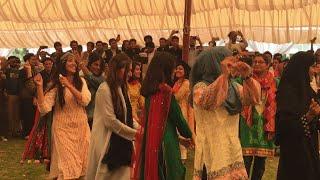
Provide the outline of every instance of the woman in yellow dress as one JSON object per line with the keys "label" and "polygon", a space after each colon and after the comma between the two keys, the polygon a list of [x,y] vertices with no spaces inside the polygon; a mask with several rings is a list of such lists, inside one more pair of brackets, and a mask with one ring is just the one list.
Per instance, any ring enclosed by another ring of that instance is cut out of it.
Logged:
{"label": "woman in yellow dress", "polygon": [[144,107],[144,97],[140,94],[141,84],[141,64],[138,62],[133,62],[132,65],[132,72],[128,82],[128,87],[129,95],[132,107],[132,114],[134,121],[138,122],[140,125],[140,119],[139,115]]}
{"label": "woman in yellow dress", "polygon": [[[173,92],[176,99],[182,111],[182,113],[188,124],[190,128],[194,135],[194,116],[192,107],[188,104],[188,98],[190,93],[189,84],[188,76],[189,77],[190,68],[187,63],[180,61],[182,62],[177,63],[176,67],[175,76],[175,83],[173,88]],[[184,162],[187,158],[187,150],[183,143],[185,139],[181,137],[179,137],[180,141],[180,146],[181,158]]]}

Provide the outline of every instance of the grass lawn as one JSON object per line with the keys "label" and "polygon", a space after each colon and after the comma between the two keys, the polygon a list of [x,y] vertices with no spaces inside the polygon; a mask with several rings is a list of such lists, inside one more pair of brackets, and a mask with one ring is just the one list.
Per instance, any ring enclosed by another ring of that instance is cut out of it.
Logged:
{"label": "grass lawn", "polygon": [[41,164],[20,164],[20,162],[23,150],[24,150],[25,140],[17,139],[9,139],[9,141],[7,142],[0,142],[0,179],[3,180],[27,180],[25,179],[32,180],[45,179],[46,177],[46,173],[45,166]]}
{"label": "grass lawn", "polygon": [[[18,162],[20,162],[22,152],[23,152],[25,140],[15,139],[9,139],[9,142],[0,142],[0,179],[3,180],[27,180],[25,179],[32,180],[45,179],[47,175],[44,165],[40,164],[30,164],[26,163],[22,165]],[[266,170],[263,179],[266,180],[276,180],[276,175],[278,160],[278,158],[268,158],[266,165]],[[192,160],[190,160],[186,163],[187,169],[187,175],[186,180],[192,180],[192,170],[193,164]],[[190,159],[192,159],[193,159],[193,155],[191,152],[189,155]]]}

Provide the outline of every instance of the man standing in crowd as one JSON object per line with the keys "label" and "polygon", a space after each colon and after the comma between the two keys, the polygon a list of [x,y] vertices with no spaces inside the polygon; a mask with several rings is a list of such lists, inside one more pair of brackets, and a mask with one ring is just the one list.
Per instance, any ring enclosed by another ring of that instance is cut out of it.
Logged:
{"label": "man standing in crowd", "polygon": [[94,52],[98,53],[103,60],[105,64],[106,62],[106,53],[104,49],[103,42],[101,41],[97,41],[96,44],[96,48]]}
{"label": "man standing in crowd", "polygon": [[35,97],[36,87],[33,80],[33,76],[39,73],[43,70],[43,66],[39,61],[39,60],[36,55],[32,54],[33,53],[29,53],[24,56],[25,66],[24,64],[24,69],[20,70],[19,75],[19,81],[20,109],[20,115],[22,123],[22,128],[23,130],[22,135],[27,139],[30,132],[33,126],[34,117],[35,113]]}
{"label": "man standing in crowd", "polygon": [[83,54],[83,59],[87,61],[88,61],[89,56],[93,53],[94,48],[95,44],[94,43],[90,41],[91,42],[87,42],[87,52],[86,50]]}
{"label": "man standing in crowd", "polygon": [[169,46],[167,40],[168,39],[166,39],[162,37],[162,38],[159,39],[159,45],[160,45],[157,49],[158,52],[168,52],[169,50]]}
{"label": "man standing in crowd", "polygon": [[61,43],[57,41],[57,42],[54,43],[54,47],[56,51],[56,53],[55,51],[52,55],[51,53],[51,58],[55,61],[53,62],[57,62],[63,54],[62,44]]}
{"label": "man standing in crowd", "polygon": [[176,59],[176,63],[178,61],[182,61],[182,49],[179,44],[179,37],[174,35],[175,34],[176,34],[180,31],[177,31],[173,30],[170,35],[169,39],[170,45],[171,43],[171,48],[169,49],[169,53],[173,55]]}
{"label": "man standing in crowd", "polygon": [[8,110],[9,130],[9,134],[14,137],[18,137],[21,130],[21,123],[19,115],[19,103],[19,75],[20,61],[18,57],[14,56],[10,56],[7,61],[4,65],[3,68],[5,71],[5,89],[8,96]]}
{"label": "man standing in crowd", "polygon": [[54,71],[53,73],[53,68],[54,62],[52,58],[47,58],[43,61],[42,61],[44,68],[45,69],[40,72],[40,73],[43,79],[43,87],[44,85],[43,89],[46,90],[47,90],[48,86],[48,84],[52,78]]}
{"label": "man standing in crowd", "polygon": [[117,54],[122,52],[118,49],[118,47],[117,42],[115,38],[111,38],[109,41],[110,47],[111,48],[106,51],[106,63],[110,63],[108,62]]}
{"label": "man standing in crowd", "polygon": [[148,67],[154,55],[155,51],[155,46],[153,42],[148,42],[147,41],[146,46],[144,49],[144,53],[146,53],[147,59],[146,57],[147,62],[143,62],[142,71],[142,77],[144,78],[146,74]]}
{"label": "man standing in crowd", "polygon": [[143,52],[144,52],[147,47],[148,42],[149,44],[152,43],[153,43],[153,39],[151,35],[147,35],[144,37],[145,47],[140,50]]}
{"label": "man standing in crowd", "polygon": [[[192,68],[196,60],[196,58],[200,52],[201,52],[203,48],[202,43],[199,36],[190,36],[190,43],[189,54],[188,65]],[[199,43],[199,48],[196,47],[197,40]]]}
{"label": "man standing in crowd", "polygon": [[71,50],[70,50],[67,52],[73,53],[77,53],[78,51],[78,42],[74,40],[73,39],[70,43]]}
{"label": "man standing in crowd", "polygon": [[128,48],[127,54],[131,59],[135,59],[137,55],[141,52],[139,45],[137,45],[137,43],[136,39],[130,39],[129,43],[130,45],[129,50]]}
{"label": "man standing in crowd", "polygon": [[5,93],[5,82],[6,78],[5,73],[5,69],[3,69],[4,66],[6,61],[4,57],[0,57],[0,95],[0,125],[1,123],[0,130],[0,141],[4,141],[5,142],[9,140],[6,138],[8,135],[8,122],[7,113],[8,115],[7,108],[7,103]]}

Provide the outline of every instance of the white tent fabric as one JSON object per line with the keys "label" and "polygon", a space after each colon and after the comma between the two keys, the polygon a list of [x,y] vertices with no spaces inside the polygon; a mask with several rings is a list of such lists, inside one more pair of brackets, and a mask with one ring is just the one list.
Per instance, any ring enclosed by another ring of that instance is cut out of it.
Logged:
{"label": "white tent fabric", "polygon": [[[172,29],[179,29],[182,37],[184,6],[184,0],[0,0],[0,47],[6,48],[25,47],[36,47],[40,45],[47,45],[52,46],[54,41],[61,41],[66,47],[73,38],[83,45],[88,41],[105,40],[120,34],[123,39],[135,38],[141,42],[144,35],[151,34],[154,38],[167,37]],[[320,0],[193,0],[191,22],[191,34],[200,36],[203,41],[208,41],[213,37],[225,38],[230,30],[241,30],[245,35],[247,39],[264,42],[281,43],[293,42],[298,43],[306,43],[314,36],[319,36],[320,12]]]}

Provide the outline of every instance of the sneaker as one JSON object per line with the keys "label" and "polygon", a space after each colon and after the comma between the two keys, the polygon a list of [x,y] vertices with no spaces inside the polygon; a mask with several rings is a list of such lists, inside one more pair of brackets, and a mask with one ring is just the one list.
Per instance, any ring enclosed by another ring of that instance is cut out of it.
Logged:
{"label": "sneaker", "polygon": [[3,136],[2,136],[0,137],[1,141],[6,142],[9,140]]}
{"label": "sneaker", "polygon": [[40,160],[34,160],[34,164],[40,164]]}

